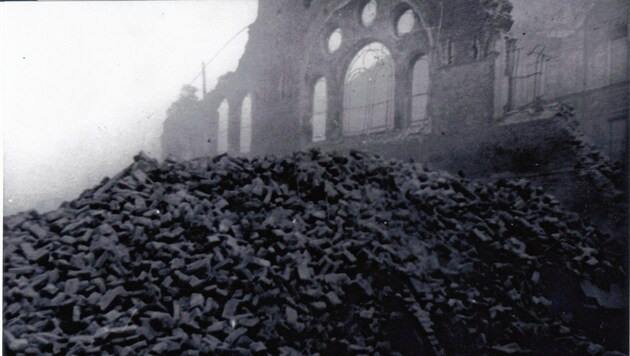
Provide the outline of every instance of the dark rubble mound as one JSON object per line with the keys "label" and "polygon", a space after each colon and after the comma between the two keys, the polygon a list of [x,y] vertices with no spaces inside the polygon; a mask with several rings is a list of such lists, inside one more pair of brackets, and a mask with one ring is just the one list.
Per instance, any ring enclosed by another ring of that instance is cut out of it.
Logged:
{"label": "dark rubble mound", "polygon": [[225,156],[182,162],[166,161],[163,165],[140,154],[132,166],[56,210],[41,215],[32,211],[4,218],[4,351],[27,354],[221,354],[324,355],[397,354],[616,354],[627,351],[625,317],[627,293],[620,249],[615,240],[586,225],[578,216],[564,211],[552,197],[525,181],[473,182],[425,169],[421,165],[383,159],[356,152],[346,156],[313,150],[279,158],[267,157],[249,160]]}

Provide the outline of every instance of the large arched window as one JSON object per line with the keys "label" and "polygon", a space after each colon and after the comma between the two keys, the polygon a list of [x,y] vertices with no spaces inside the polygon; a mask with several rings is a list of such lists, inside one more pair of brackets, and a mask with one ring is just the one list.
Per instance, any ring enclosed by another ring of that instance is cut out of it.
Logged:
{"label": "large arched window", "polygon": [[229,106],[227,100],[224,99],[221,103],[218,109],[219,119],[218,118],[217,141],[217,153],[219,154],[227,152],[228,148],[228,116]]}
{"label": "large arched window", "polygon": [[241,111],[240,130],[240,153],[249,153],[251,148],[252,124],[252,114],[251,101],[251,97],[249,94],[243,99]]}
{"label": "large arched window", "polygon": [[315,84],[313,93],[312,138],[313,142],[321,141],[325,140],[326,136],[327,103],[327,88],[326,79],[322,77]]}
{"label": "large arched window", "polygon": [[383,131],[394,127],[394,69],[392,57],[388,49],[381,43],[373,42],[360,50],[353,59],[348,68],[345,79],[344,88],[343,123],[343,135],[353,135]]}
{"label": "large arched window", "polygon": [[418,127],[420,131],[426,133],[430,132],[430,128],[429,121],[427,117],[427,109],[429,86],[430,81],[429,70],[429,63],[427,57],[423,56],[416,61],[413,67],[412,97],[411,118],[411,122],[412,126]]}

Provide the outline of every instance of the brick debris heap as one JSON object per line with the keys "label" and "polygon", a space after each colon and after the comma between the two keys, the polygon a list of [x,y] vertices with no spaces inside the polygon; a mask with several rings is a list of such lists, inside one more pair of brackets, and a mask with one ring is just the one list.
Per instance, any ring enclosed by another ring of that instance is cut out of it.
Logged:
{"label": "brick debris heap", "polygon": [[418,164],[383,159],[358,152],[343,156],[314,150],[285,157],[267,157],[250,160],[223,156],[186,162],[167,161],[161,164],[140,154],[129,168],[56,210],[43,214],[31,211],[4,218],[4,351],[22,354],[52,353],[57,354],[265,354],[517,354],[529,352],[551,354],[620,354],[624,349],[625,318],[614,318],[627,310],[624,267],[617,242],[585,224],[577,215],[564,211],[553,198],[525,181],[474,182],[426,169]]}

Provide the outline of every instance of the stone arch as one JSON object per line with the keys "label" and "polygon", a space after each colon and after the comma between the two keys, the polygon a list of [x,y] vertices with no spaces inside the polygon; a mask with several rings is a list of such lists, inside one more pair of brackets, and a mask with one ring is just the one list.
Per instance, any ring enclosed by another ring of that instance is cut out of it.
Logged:
{"label": "stone arch", "polygon": [[[307,30],[305,42],[310,44],[306,48],[304,64],[299,69],[300,87],[300,106],[305,114],[300,118],[303,130],[302,139],[304,143],[312,142],[312,121],[313,87],[320,76],[326,76],[328,99],[327,105],[328,117],[326,131],[327,138],[335,139],[343,135],[344,80],[350,63],[359,50],[370,43],[379,42],[389,49],[395,67],[393,122],[389,124],[396,128],[408,127],[410,120],[411,65],[408,55],[420,51],[428,55],[434,55],[430,29],[439,13],[437,0],[429,0],[393,2],[380,0],[376,24],[367,27],[363,26],[357,15],[363,2],[354,0],[345,0],[334,6],[326,2],[317,2],[313,4],[311,13],[317,18]],[[416,15],[415,29],[403,36],[396,35],[395,27],[397,15],[410,8]],[[343,35],[341,47],[331,55],[326,49],[326,37],[336,28],[341,28]],[[350,17],[352,21],[341,21]]]}
{"label": "stone arch", "polygon": [[[344,52],[352,51],[353,43],[371,36],[371,40],[382,42],[390,48],[394,48],[389,41],[389,36],[385,36],[381,28],[372,26],[365,28],[361,25],[358,16],[351,15],[352,18],[357,17],[354,25],[340,20],[344,16],[339,16],[341,12],[350,7],[346,12],[352,14],[358,14],[361,7],[366,1],[342,0],[331,12],[327,2],[320,2],[314,5],[311,13],[316,14],[318,19],[313,21],[314,25],[308,28],[304,41],[311,44],[305,54],[305,63],[304,70],[301,75],[305,75],[311,63],[329,60],[334,60],[342,56]],[[438,25],[434,23],[439,14],[437,1],[430,0],[403,2],[393,5],[385,1],[381,1],[383,8],[377,11],[382,12],[381,17],[388,18],[391,35],[394,35],[394,18],[401,14],[401,10],[412,9],[418,20],[417,27],[423,31],[414,31],[414,36],[407,36],[414,41],[421,40],[433,46],[432,34],[430,29]],[[330,55],[325,49],[325,40],[332,31],[340,27],[343,35],[341,50],[335,52],[335,55]],[[364,33],[360,38],[351,39],[347,34],[354,32],[358,29]],[[390,12],[390,16],[384,15]],[[390,39],[397,40],[395,37]]]}

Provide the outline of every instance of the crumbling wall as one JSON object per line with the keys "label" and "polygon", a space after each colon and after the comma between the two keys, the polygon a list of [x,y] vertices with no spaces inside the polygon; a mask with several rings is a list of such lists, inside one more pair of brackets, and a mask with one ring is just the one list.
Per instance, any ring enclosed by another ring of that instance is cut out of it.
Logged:
{"label": "crumbling wall", "polygon": [[[318,77],[326,77],[328,86],[328,107],[327,138],[341,138],[340,128],[343,117],[343,88],[346,71],[357,51],[370,42],[382,42],[391,52],[395,69],[395,129],[406,129],[411,121],[411,81],[413,65],[419,56],[426,55],[430,58],[431,85],[427,115],[439,126],[449,125],[448,130],[460,130],[461,122],[449,120],[454,114],[450,108],[473,108],[466,112],[477,113],[468,119],[470,125],[481,123],[492,110],[493,82],[482,78],[492,78],[493,66],[491,49],[501,26],[509,26],[504,16],[496,16],[506,11],[504,1],[459,0],[450,2],[419,0],[402,3],[390,0],[378,0],[377,15],[372,25],[366,26],[360,22],[360,12],[366,1],[359,0],[302,2],[284,0],[272,2],[260,2],[257,21],[250,26],[250,38],[236,71],[223,77],[205,101],[206,118],[212,119],[220,102],[217,98],[227,98],[230,109],[229,154],[239,154],[240,106],[245,95],[250,94],[252,98],[252,149],[250,155],[291,152],[311,143],[313,86]],[[398,35],[395,30],[397,17],[408,8],[415,12],[416,17],[414,30],[405,35]],[[339,51],[330,54],[326,49],[327,37],[334,28],[341,28],[343,35]],[[444,48],[452,45],[455,49],[451,59],[444,59]],[[216,132],[209,132],[208,137],[216,137]],[[455,87],[459,95],[451,94]]]}
{"label": "crumbling wall", "polygon": [[[501,52],[496,64],[501,70],[496,71],[495,108],[495,118],[500,118],[510,111],[519,109],[523,106],[535,106],[537,101],[555,102],[561,101],[574,107],[576,116],[580,122],[580,130],[601,150],[614,159],[627,159],[628,119],[630,103],[629,88],[630,70],[628,58],[630,24],[628,0],[575,0],[575,5],[569,8],[546,0],[536,1],[521,1],[520,10],[515,12],[515,23],[509,34],[511,45],[507,47],[506,41],[500,41],[499,46]],[[534,66],[534,60],[542,60],[542,66]],[[508,84],[512,76],[512,89]]]}
{"label": "crumbling wall", "polygon": [[576,118],[580,124],[580,129],[587,137],[589,141],[595,145],[612,159],[623,161],[628,159],[628,118],[630,114],[630,86],[628,81],[618,83],[592,90],[582,92],[560,98],[559,100],[576,108]]}
{"label": "crumbling wall", "polygon": [[[496,78],[505,74],[501,62],[505,60],[498,51],[497,41],[501,31],[509,27],[511,23],[501,23],[503,2],[460,0],[449,2],[423,0],[404,2],[378,0],[378,14],[371,25],[365,27],[360,20],[360,11],[366,1],[324,1],[300,2],[284,0],[260,3],[258,20],[250,26],[250,39],[236,72],[224,76],[205,101],[208,119],[216,121],[216,109],[224,97],[230,105],[229,154],[238,156],[241,100],[249,93],[252,98],[252,147],[250,156],[285,153],[312,146],[335,150],[363,149],[389,157],[412,159],[427,162],[433,167],[476,177],[500,175],[529,177],[554,192],[567,207],[605,223],[605,211],[595,201],[605,205],[606,197],[575,170],[575,137],[553,113],[546,112],[523,116],[517,113],[503,120],[501,115],[502,105],[494,93],[502,88]],[[341,131],[343,116],[343,83],[349,63],[363,46],[376,41],[384,44],[391,53],[395,69],[395,128],[380,134],[344,137]],[[618,107],[620,116],[627,115],[627,85],[611,87],[615,95],[601,90],[588,93],[582,98],[564,98],[566,102],[587,105],[588,111],[576,104],[579,113],[589,112],[590,118],[580,116],[581,130],[590,135],[601,148],[604,136],[619,130],[612,126],[607,108]],[[410,90],[413,63],[421,54],[430,58],[430,82],[428,108],[432,129],[430,133],[421,133],[410,127]],[[327,102],[326,141],[312,144],[312,115],[313,87],[320,77],[325,77],[327,84]],[[418,16],[415,30],[404,36],[396,35],[395,18],[405,9],[412,9]],[[326,48],[327,35],[339,27],[344,35],[337,52],[329,53]],[[445,58],[445,48],[453,45],[452,58]],[[502,4],[490,12],[487,4]],[[609,231],[618,232],[620,227],[613,224]],[[627,152],[621,152],[618,157],[627,158]]]}
{"label": "crumbling wall", "polygon": [[627,165],[612,162],[582,135],[572,110],[562,105],[551,105],[541,112],[525,111],[513,115],[500,124],[468,127],[466,131],[449,133],[437,132],[431,135],[422,135],[409,131],[386,135],[360,137],[314,145],[323,149],[343,152],[357,148],[388,157],[422,162],[432,168],[456,173],[473,179],[494,177],[515,178],[526,178],[552,194],[567,208],[579,214],[615,238],[625,239],[628,233],[627,218],[627,188],[623,182],[628,182]]}
{"label": "crumbling wall", "polygon": [[492,116],[493,104],[493,87],[494,67],[493,57],[489,57],[484,60],[472,62],[464,65],[450,66],[436,71],[434,85],[432,91],[434,126],[437,132],[465,132],[475,126],[484,128]]}
{"label": "crumbling wall", "polygon": [[212,133],[216,132],[216,120],[212,115],[212,111],[207,110],[207,102],[199,101],[195,95],[195,88],[191,87],[184,87],[178,101],[174,103],[169,109],[167,118],[164,124],[164,129],[162,137],[162,152],[164,158],[171,156],[180,159],[189,159],[216,154]]}
{"label": "crumbling wall", "polygon": [[[469,118],[470,124],[481,124],[492,113],[493,99],[493,48],[499,29],[478,1],[460,0],[446,3],[427,1],[408,2],[403,4],[393,1],[378,1],[378,10],[386,15],[377,16],[370,26],[363,25],[360,20],[361,2],[344,2],[333,11],[325,7],[320,22],[309,29],[305,42],[312,43],[305,56],[306,63],[301,72],[305,82],[301,90],[302,145],[311,143],[311,126],[313,87],[319,77],[326,78],[328,89],[328,104],[327,137],[333,139],[344,139],[353,142],[352,138],[342,137],[344,81],[348,66],[358,51],[369,42],[380,42],[390,51],[395,68],[394,123],[395,130],[408,129],[411,121],[411,93],[413,64],[421,55],[429,58],[430,76],[427,114],[433,127],[440,130],[458,131],[462,129],[462,122],[451,120],[456,109],[469,108],[466,112],[474,114]],[[396,18],[409,8],[417,15],[415,30],[401,36],[394,31]],[[342,29],[343,38],[340,49],[333,53],[328,53],[323,43],[329,33],[336,28]],[[454,48],[450,59],[445,52],[448,45]]]}

